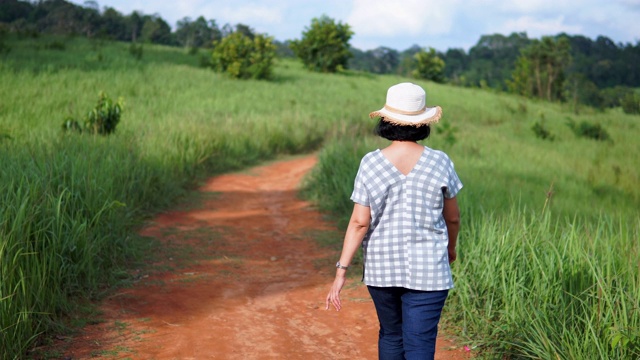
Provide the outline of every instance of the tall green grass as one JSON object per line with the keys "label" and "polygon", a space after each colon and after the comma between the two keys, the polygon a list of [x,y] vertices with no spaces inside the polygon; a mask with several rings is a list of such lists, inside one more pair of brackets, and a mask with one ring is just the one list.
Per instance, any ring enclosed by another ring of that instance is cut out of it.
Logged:
{"label": "tall green grass", "polygon": [[[94,48],[90,41],[77,38],[60,39],[65,45],[63,50],[50,49],[42,45],[51,39],[43,38],[11,41],[12,51],[0,63],[0,303],[0,359],[22,358],[34,345],[38,335],[59,327],[61,317],[73,310],[74,298],[96,298],[149,244],[135,235],[136,229],[149,214],[164,208],[205,176],[236,169],[284,154],[309,152],[318,149],[328,134],[340,132],[345,123],[352,123],[365,98],[348,95],[377,80],[359,76],[307,74],[297,62],[278,63],[274,81],[233,81],[198,66],[198,59],[178,49],[146,46],[141,61],[130,56],[126,44],[104,42]],[[100,91],[125,100],[122,119],[114,135],[102,137],[62,133],[61,124],[67,116],[80,117],[94,105]]]}
{"label": "tall green grass", "polygon": [[[444,320],[451,329],[482,358],[583,359],[634,359],[640,357],[640,215],[639,164],[636,156],[639,152],[640,118],[626,115],[617,110],[601,113],[585,109],[580,115],[558,105],[472,89],[465,89],[424,83],[429,103],[442,105],[445,114],[442,120],[454,127],[454,145],[436,130],[441,124],[434,125],[431,137],[424,142],[428,146],[446,151],[450,155],[465,186],[458,196],[463,220],[459,241],[459,257],[453,268],[456,287],[449,298]],[[366,152],[388,145],[387,140],[356,134],[355,138],[340,135],[324,146],[319,155],[320,162],[306,181],[306,195],[345,226],[353,205],[349,200],[360,159]],[[565,123],[571,120],[601,124],[612,136],[613,142],[602,142],[576,137]],[[556,138],[553,142],[537,138],[531,128],[533,123],[543,121]]]}
{"label": "tall green grass", "polygon": [[[633,193],[617,200],[619,207],[609,207],[605,201],[592,193],[590,207],[583,209],[581,195],[590,191],[579,186],[571,193],[562,195],[566,206],[543,205],[544,193],[527,198],[529,187],[537,186],[536,181],[521,181],[515,184],[521,191],[521,196],[516,198],[503,188],[494,189],[494,181],[501,183],[508,180],[498,179],[509,164],[490,169],[496,174],[488,178],[485,172],[475,173],[473,168],[465,168],[463,155],[456,168],[466,186],[459,195],[463,219],[458,248],[459,256],[453,268],[456,287],[449,297],[445,318],[448,327],[483,358],[586,359],[634,359],[640,356],[640,242],[640,220]],[[349,198],[361,156],[372,149],[384,146],[387,142],[368,137],[358,140],[338,139],[326,145],[320,153],[320,162],[307,180],[305,193],[345,227],[353,205]],[[484,207],[482,202],[491,202],[492,208]],[[336,239],[336,252],[341,243]],[[434,137],[429,145],[437,144]]]}
{"label": "tall green grass", "polygon": [[532,214],[514,207],[509,214],[501,216],[485,216],[465,222],[466,227],[461,237],[461,260],[455,267],[456,289],[449,301],[448,322],[487,354],[512,358],[568,359],[630,359],[640,357],[640,276],[638,266],[640,223],[637,219],[628,221],[605,215],[593,223],[578,219],[560,220],[549,214]]}

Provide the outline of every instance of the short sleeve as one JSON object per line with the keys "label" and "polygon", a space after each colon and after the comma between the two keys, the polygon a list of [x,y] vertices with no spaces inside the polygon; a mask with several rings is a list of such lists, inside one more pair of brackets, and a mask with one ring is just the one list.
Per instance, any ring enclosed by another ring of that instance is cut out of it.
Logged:
{"label": "short sleeve", "polygon": [[362,161],[358,170],[354,183],[354,188],[350,199],[354,202],[364,206],[370,206],[369,195],[365,186],[365,180],[364,182],[365,172],[363,165],[364,161]]}
{"label": "short sleeve", "polygon": [[455,197],[458,192],[462,189],[463,185],[458,176],[454,168],[454,163],[450,160],[448,162],[448,177],[447,186],[444,192],[444,196],[449,199]]}

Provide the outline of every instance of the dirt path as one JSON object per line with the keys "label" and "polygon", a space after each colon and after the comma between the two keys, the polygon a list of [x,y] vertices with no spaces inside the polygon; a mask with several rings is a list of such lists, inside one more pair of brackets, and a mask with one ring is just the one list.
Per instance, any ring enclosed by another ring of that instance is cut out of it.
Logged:
{"label": "dirt path", "polygon": [[[376,359],[377,318],[365,287],[357,280],[351,281],[343,291],[344,307],[341,312],[324,310],[324,299],[334,275],[333,262],[338,255],[335,251],[320,247],[312,240],[314,236],[342,236],[333,225],[323,220],[320,214],[295,195],[301,179],[315,164],[316,158],[308,156],[274,163],[252,169],[247,172],[212,178],[198,193],[200,198],[192,207],[160,215],[142,231],[143,235],[157,237],[170,249],[149,274],[140,274],[140,279],[133,287],[122,289],[108,298],[101,306],[103,323],[87,326],[65,351],[65,359],[82,359],[96,357],[116,359]],[[467,359],[465,351],[440,338],[436,359]]]}

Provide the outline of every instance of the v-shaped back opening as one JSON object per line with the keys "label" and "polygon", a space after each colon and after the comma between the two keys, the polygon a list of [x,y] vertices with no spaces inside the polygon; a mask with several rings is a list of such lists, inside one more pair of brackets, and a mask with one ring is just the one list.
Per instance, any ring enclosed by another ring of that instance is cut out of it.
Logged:
{"label": "v-shaped back opening", "polygon": [[[399,161],[394,161],[387,156],[384,152],[385,149],[379,150],[380,154],[396,171],[404,176],[408,176],[417,168],[421,161],[425,153],[426,149],[427,148],[423,147],[419,154],[415,159],[404,159],[408,162],[401,164],[397,162]],[[398,158],[393,160],[399,160]]]}

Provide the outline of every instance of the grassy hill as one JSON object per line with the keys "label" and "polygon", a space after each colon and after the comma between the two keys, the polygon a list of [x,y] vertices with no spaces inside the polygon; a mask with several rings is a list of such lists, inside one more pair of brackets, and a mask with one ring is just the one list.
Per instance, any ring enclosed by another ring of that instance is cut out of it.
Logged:
{"label": "grassy hill", "polygon": [[[33,345],[38,334],[56,328],[59,318],[74,308],[75,299],[97,297],[150,243],[135,236],[135,229],[149,213],[166,207],[202,177],[236,169],[284,154],[303,153],[320,149],[321,162],[307,184],[307,195],[343,221],[351,206],[348,199],[360,156],[386,143],[371,136],[372,123],[367,114],[381,106],[389,86],[409,79],[360,73],[315,74],[304,71],[297,61],[278,60],[273,81],[233,81],[200,66],[207,53],[190,54],[182,49],[145,45],[140,59],[133,55],[128,44],[81,39],[44,37],[36,39],[7,39],[10,51],[0,57],[0,326],[0,354],[2,358],[17,358]],[[615,110],[602,113],[583,108],[579,115],[560,105],[479,90],[417,81],[427,90],[427,103],[443,106],[444,117],[425,144],[449,153],[466,188],[459,195],[464,220],[459,261],[454,268],[457,286],[449,302],[447,321],[461,329],[460,333],[488,354],[505,354],[512,357],[623,358],[640,353],[640,272],[637,266],[640,198],[639,181],[640,119]],[[94,106],[100,91],[125,101],[122,121],[115,134],[106,138],[62,132],[61,124],[68,117],[81,117]],[[599,141],[575,135],[568,123],[583,124],[604,128],[611,140]],[[555,137],[553,141],[542,139],[531,129],[536,123]]]}

